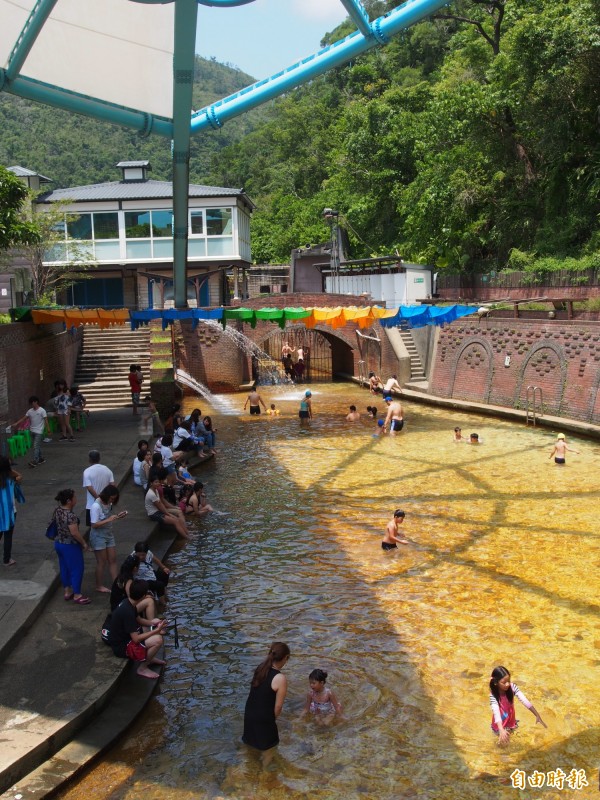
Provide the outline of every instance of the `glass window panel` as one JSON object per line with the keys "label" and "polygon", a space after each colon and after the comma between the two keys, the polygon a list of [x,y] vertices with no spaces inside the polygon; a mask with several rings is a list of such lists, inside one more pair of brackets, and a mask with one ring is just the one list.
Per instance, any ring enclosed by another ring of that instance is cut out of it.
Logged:
{"label": "glass window panel", "polygon": [[151,243],[149,239],[145,241],[126,241],[126,258],[131,259],[151,258]]}
{"label": "glass window panel", "polygon": [[130,239],[143,238],[150,238],[151,233],[150,220],[150,211],[141,212],[125,212],[125,218],[126,238]]}
{"label": "glass window panel", "polygon": [[118,241],[95,241],[95,256],[97,261],[118,260],[120,257],[120,245]]}
{"label": "glass window panel", "polygon": [[63,239],[66,238],[66,222],[63,218],[63,220],[58,220],[51,226],[51,230],[57,234],[57,238]]}
{"label": "glass window panel", "polygon": [[163,211],[152,211],[152,227],[153,237],[162,237],[171,238],[173,235],[173,213],[170,209]]}
{"label": "glass window panel", "polygon": [[203,216],[203,211],[191,211],[191,235],[201,235],[204,233]]}
{"label": "glass window panel", "polygon": [[234,255],[233,250],[233,237],[222,237],[224,238],[207,239],[208,250],[207,253],[209,256]]}
{"label": "glass window panel", "polygon": [[87,263],[94,261],[93,249],[93,245],[92,241],[73,241],[68,243],[67,250],[67,259],[72,262]]}
{"label": "glass window panel", "polygon": [[232,232],[232,210],[227,208],[221,208],[217,209],[206,209],[206,226],[208,235],[230,235]]}
{"label": "glass window panel", "polygon": [[155,239],[153,242],[153,258],[173,258],[173,239]]}
{"label": "glass window panel", "polygon": [[78,215],[72,214],[67,214],[67,237],[71,239],[84,240],[92,240],[92,229],[91,214],[82,214]]}
{"label": "glass window panel", "polygon": [[44,252],[44,261],[53,262],[61,262],[67,260],[66,253],[66,243],[56,243]]}
{"label": "glass window panel", "polygon": [[206,256],[206,239],[188,239],[188,257],[202,257]]}
{"label": "glass window panel", "polygon": [[96,240],[101,239],[119,239],[118,213],[93,213],[94,233],[94,237]]}

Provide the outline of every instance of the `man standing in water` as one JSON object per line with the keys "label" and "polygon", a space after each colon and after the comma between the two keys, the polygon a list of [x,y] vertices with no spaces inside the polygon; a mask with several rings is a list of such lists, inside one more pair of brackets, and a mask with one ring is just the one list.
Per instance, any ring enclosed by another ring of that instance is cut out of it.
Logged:
{"label": "man standing in water", "polygon": [[244,406],[244,411],[250,402],[250,410],[249,408],[250,415],[260,415],[260,407],[261,403],[266,412],[267,407],[261,396],[258,392],[256,388],[256,384],[255,383],[252,389],[248,396]]}
{"label": "man standing in water", "polygon": [[388,522],[383,540],[381,545],[383,550],[386,551],[397,549],[397,544],[410,544],[409,540],[406,539],[399,536],[399,526],[404,522],[405,516],[405,512],[398,508],[394,513],[393,518]]}
{"label": "man standing in water", "polygon": [[385,400],[388,405],[388,409],[383,428],[385,433],[389,429],[390,434],[394,435],[402,430],[404,425],[403,412],[401,404],[398,400],[394,400],[390,397],[386,397]]}

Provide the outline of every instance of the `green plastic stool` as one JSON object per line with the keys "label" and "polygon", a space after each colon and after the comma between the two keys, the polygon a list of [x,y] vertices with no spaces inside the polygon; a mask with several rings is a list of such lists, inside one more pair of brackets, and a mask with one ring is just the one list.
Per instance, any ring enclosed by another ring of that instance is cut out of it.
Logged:
{"label": "green plastic stool", "polygon": [[29,428],[26,428],[17,430],[16,435],[24,437],[25,441],[26,449],[30,449],[32,445],[32,439],[31,432]]}
{"label": "green plastic stool", "polygon": [[9,449],[10,457],[14,460],[20,455],[19,448],[20,441],[19,437],[13,436],[6,439]]}

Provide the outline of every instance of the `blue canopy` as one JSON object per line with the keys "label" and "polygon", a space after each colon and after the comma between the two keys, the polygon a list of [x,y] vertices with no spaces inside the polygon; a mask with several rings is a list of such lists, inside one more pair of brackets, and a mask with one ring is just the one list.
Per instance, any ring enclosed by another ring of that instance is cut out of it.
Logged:
{"label": "blue canopy", "polygon": [[204,320],[221,320],[223,317],[223,308],[205,309],[194,308],[181,310],[175,309],[150,309],[138,311],[130,311],[130,320],[132,330],[136,330],[140,325],[148,324],[148,322],[154,319],[162,319],[162,329],[165,330],[170,322],[189,319],[193,321],[193,330],[197,327],[199,321]]}
{"label": "blue canopy", "polygon": [[396,315],[389,317],[381,318],[379,321],[382,326],[388,328],[399,326],[403,321],[413,328],[423,327],[429,325],[437,325],[442,326],[461,317],[478,313],[474,306],[453,305],[440,307],[434,306],[400,306]]}

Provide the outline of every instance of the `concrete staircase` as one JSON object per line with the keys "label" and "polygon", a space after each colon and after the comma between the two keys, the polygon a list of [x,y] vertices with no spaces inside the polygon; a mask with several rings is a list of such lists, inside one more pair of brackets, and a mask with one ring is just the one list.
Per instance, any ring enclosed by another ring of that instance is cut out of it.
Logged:
{"label": "concrete staircase", "polygon": [[402,326],[400,328],[400,334],[410,358],[410,364],[411,374],[410,383],[418,383],[427,382],[427,378],[421,360],[414,342],[410,328]]}
{"label": "concrete staircase", "polygon": [[94,326],[85,326],[83,334],[83,341],[75,372],[75,381],[87,401],[87,408],[91,410],[123,407],[131,405],[131,396],[128,378],[129,366],[133,363],[141,365],[144,378],[142,389],[142,398],[150,386],[150,332],[148,328],[140,328],[136,332],[124,327],[119,327],[102,330]]}

